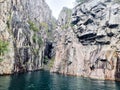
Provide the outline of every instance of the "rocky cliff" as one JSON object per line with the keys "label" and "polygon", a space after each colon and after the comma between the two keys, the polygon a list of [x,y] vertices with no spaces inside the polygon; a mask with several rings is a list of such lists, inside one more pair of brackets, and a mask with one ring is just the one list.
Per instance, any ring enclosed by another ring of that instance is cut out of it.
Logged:
{"label": "rocky cliff", "polygon": [[0,66],[0,74],[10,74],[16,72],[22,72],[26,71],[37,70],[42,68],[42,64],[44,60],[44,56],[46,45],[46,41],[53,37],[49,36],[51,35],[55,20],[52,16],[49,7],[44,0],[0,0],[0,45],[0,61],[1,59]]}
{"label": "rocky cliff", "polygon": [[57,44],[56,49],[57,47],[56,52],[55,61],[53,67],[51,68],[51,72],[56,72],[71,75],[75,75],[100,79],[120,80],[120,32],[120,4],[114,0],[88,0],[87,2],[81,3],[76,6],[73,10],[71,23],[71,27],[69,27],[64,31],[67,32],[62,34],[64,35],[61,35],[61,38]]}
{"label": "rocky cliff", "polygon": [[59,16],[58,21],[56,27],[56,21],[51,14],[51,10],[50,10],[48,5],[46,4],[44,0],[0,0],[0,74],[11,74],[17,72],[23,72],[27,71],[38,70],[44,67],[44,63],[47,68],[51,68],[50,72],[55,72],[64,74],[81,76],[93,78],[102,79],[119,80],[120,78],[120,21],[120,4],[115,0],[87,0],[75,6],[72,13],[70,9],[64,7]]}

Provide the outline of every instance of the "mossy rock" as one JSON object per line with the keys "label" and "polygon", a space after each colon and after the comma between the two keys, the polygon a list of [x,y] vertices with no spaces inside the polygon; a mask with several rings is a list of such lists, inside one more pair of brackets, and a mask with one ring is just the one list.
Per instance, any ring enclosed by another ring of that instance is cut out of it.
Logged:
{"label": "mossy rock", "polygon": [[5,53],[6,52],[8,51],[9,42],[7,41],[0,40],[0,56],[3,56]]}
{"label": "mossy rock", "polygon": [[39,31],[39,29],[35,24],[34,22],[33,24],[33,22],[29,20],[28,22],[30,26],[31,27],[29,28],[35,32]]}

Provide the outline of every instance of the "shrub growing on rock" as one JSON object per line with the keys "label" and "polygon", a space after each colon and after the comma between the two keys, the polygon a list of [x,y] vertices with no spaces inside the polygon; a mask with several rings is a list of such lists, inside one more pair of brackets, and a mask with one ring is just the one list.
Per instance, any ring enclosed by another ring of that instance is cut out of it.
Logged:
{"label": "shrub growing on rock", "polygon": [[36,43],[38,39],[36,34],[35,33],[32,37],[33,42]]}
{"label": "shrub growing on rock", "polygon": [[0,40],[0,56],[3,56],[5,53],[6,52],[8,51],[8,47],[9,43],[6,41]]}
{"label": "shrub growing on rock", "polygon": [[30,25],[30,29],[36,32],[40,30],[39,29],[32,21],[28,21],[29,25]]}
{"label": "shrub growing on rock", "polygon": [[43,41],[41,37],[38,37],[38,42],[39,48],[42,44],[43,46]]}

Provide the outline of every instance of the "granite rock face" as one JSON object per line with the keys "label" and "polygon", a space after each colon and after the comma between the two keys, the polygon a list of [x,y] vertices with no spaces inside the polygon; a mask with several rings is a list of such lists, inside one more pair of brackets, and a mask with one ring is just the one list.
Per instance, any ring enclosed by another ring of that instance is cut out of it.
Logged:
{"label": "granite rock face", "polygon": [[0,63],[0,74],[10,74],[16,72],[23,72],[28,71],[41,69],[44,58],[44,53],[45,49],[46,41],[50,36],[47,35],[52,33],[53,25],[53,20],[55,21],[51,13],[51,11],[49,7],[44,0],[0,0],[0,40],[5,41],[9,43],[8,50],[5,54],[0,56],[2,59]]}
{"label": "granite rock face", "polygon": [[[117,80],[120,78],[120,69],[119,65],[120,59],[120,49],[119,51],[120,45],[120,21],[119,23],[120,17],[120,4],[112,0],[89,0],[89,1],[79,4],[73,9],[71,24],[71,28],[65,30],[69,32],[65,37],[65,34],[62,35],[61,40],[58,44],[56,51],[56,56],[54,64],[52,68],[51,67],[51,72],[56,72],[71,75],[75,75],[100,79],[104,79]],[[71,37],[71,41],[69,43],[69,39],[65,38],[70,36]]]}

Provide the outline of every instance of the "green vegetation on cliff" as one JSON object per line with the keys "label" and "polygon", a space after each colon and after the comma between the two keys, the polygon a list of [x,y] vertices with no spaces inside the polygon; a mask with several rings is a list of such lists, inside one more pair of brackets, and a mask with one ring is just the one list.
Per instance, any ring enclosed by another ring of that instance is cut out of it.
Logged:
{"label": "green vegetation on cliff", "polygon": [[0,56],[3,56],[5,53],[6,52],[8,51],[8,47],[9,43],[6,41],[0,40]]}
{"label": "green vegetation on cliff", "polygon": [[51,68],[53,67],[55,59],[55,57],[52,57],[49,62],[48,67]]}
{"label": "green vegetation on cliff", "polygon": [[39,46],[43,45],[43,41],[41,37],[42,36],[37,36],[35,32],[34,35],[33,34],[32,39],[34,43],[38,43]]}
{"label": "green vegetation on cliff", "polygon": [[43,62],[45,64],[47,64],[49,60],[50,59],[46,56],[45,55]]}
{"label": "green vegetation on cliff", "polygon": [[36,34],[35,33],[32,37],[33,42],[36,43],[38,39]]}
{"label": "green vegetation on cliff", "polygon": [[39,31],[39,29],[33,22],[29,20],[28,22],[30,26],[30,29],[34,31],[35,32]]}
{"label": "green vegetation on cliff", "polygon": [[37,40],[39,47],[44,44],[43,43],[42,37],[39,36],[38,38],[38,42]]}
{"label": "green vegetation on cliff", "polygon": [[45,22],[41,22],[40,25],[40,27],[46,29],[44,30],[48,30],[49,27],[47,23]]}

